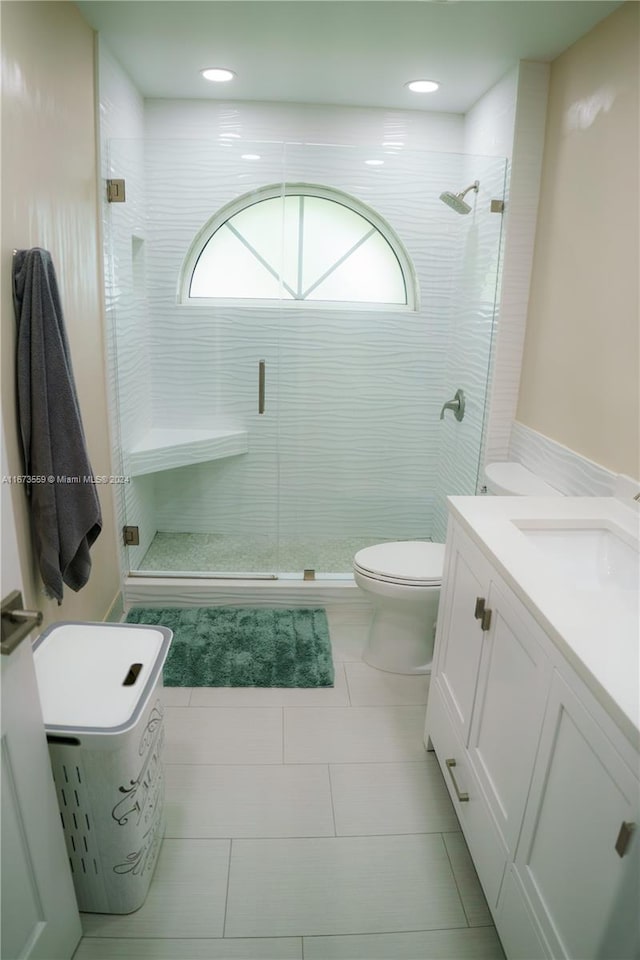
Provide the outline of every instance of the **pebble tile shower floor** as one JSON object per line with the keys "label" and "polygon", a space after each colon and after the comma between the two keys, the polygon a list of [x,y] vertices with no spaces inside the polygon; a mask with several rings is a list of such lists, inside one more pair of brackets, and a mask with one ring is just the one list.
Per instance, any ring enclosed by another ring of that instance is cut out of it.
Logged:
{"label": "pebble tile shower floor", "polygon": [[325,538],[281,538],[277,543],[275,539],[215,534],[173,533],[157,532],[139,567],[143,571],[202,572],[214,571],[219,572],[267,573],[286,572],[301,573],[305,568],[324,573],[351,573],[354,555],[358,550],[382,541],[373,537]]}
{"label": "pebble tile shower floor", "polygon": [[366,633],[365,614],[345,606],[327,609],[337,676],[333,689],[166,688],[166,725],[167,833],[147,901],[138,912],[126,916],[82,914],[84,935],[73,960],[429,960],[504,960],[504,956],[434,755],[425,753],[422,740],[428,679],[383,674],[360,660]]}

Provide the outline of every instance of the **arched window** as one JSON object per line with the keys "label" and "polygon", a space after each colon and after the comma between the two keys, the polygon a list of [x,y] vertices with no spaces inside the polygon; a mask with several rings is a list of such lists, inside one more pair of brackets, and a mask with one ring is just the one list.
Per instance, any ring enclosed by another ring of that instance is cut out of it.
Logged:
{"label": "arched window", "polygon": [[408,255],[396,234],[373,210],[346,194],[321,186],[302,184],[278,184],[244,196],[224,208],[205,225],[196,238],[186,258],[181,279],[180,299],[183,303],[221,298],[374,304],[416,307],[415,278]]}

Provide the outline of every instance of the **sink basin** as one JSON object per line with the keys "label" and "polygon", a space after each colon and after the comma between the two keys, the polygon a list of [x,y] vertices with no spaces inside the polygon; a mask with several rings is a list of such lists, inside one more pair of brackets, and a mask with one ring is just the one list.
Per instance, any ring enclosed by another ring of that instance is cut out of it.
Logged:
{"label": "sink basin", "polygon": [[515,525],[540,554],[541,561],[549,564],[560,575],[570,579],[581,589],[610,588],[640,592],[640,572],[638,542],[605,521],[598,525],[574,527],[559,525],[559,521],[522,521],[514,520]]}

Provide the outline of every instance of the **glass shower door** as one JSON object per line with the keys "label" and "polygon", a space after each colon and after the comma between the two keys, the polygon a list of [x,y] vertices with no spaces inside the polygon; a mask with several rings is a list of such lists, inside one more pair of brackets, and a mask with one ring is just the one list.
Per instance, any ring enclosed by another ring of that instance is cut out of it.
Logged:
{"label": "glass shower door", "polygon": [[[281,310],[280,347],[279,469],[280,576],[299,577],[311,569],[321,579],[350,577],[353,557],[359,548],[386,540],[419,539],[445,540],[447,494],[475,493],[485,411],[500,245],[501,216],[489,213],[491,199],[503,198],[505,164],[502,160],[404,150],[398,144],[387,150],[288,144],[285,157],[286,182],[326,184],[368,205],[398,238],[407,257],[407,285],[416,282],[416,303],[344,303],[337,297]],[[438,200],[444,190],[461,191],[472,171],[481,184],[475,209],[468,217],[457,214]],[[440,420],[441,406],[461,387],[467,399],[465,421]]]}
{"label": "glass shower door", "polygon": [[440,406],[454,397],[456,390],[462,389],[465,396],[464,420],[458,421],[449,410],[439,422],[440,432],[437,475],[434,493],[432,539],[443,543],[446,537],[447,517],[446,497],[456,495],[476,495],[480,488],[479,474],[482,460],[486,426],[501,266],[503,218],[499,203],[505,199],[507,163],[503,158],[466,155],[460,190],[477,180],[480,186],[474,202],[472,193],[465,197],[474,206],[471,215],[460,215],[443,204],[459,233],[457,254],[449,267],[452,286],[451,320],[448,332],[444,392],[440,399]]}
{"label": "glass shower door", "polygon": [[[122,492],[121,523],[138,542],[127,547],[129,570],[143,574],[237,577],[349,577],[356,550],[389,539],[445,539],[447,494],[475,494],[484,423],[498,275],[502,216],[491,212],[490,200],[504,198],[504,160],[411,150],[396,142],[375,148],[252,142],[222,137],[217,141],[111,141],[108,175],[126,180],[126,202],[108,205],[106,277],[111,360],[117,399],[117,445],[128,481]],[[188,282],[208,256],[197,240],[214,231],[219,255],[246,265],[214,292]],[[461,216],[438,199],[443,191],[457,192],[478,179],[470,214]],[[242,217],[267,196],[282,210],[275,226]],[[386,241],[392,245],[403,281],[383,280],[380,259]],[[459,388],[465,392],[466,408],[462,423],[440,410]],[[332,198],[341,209],[324,231],[317,229]],[[257,296],[251,270],[265,282]],[[280,298],[273,297],[274,266]]]}
{"label": "glass shower door", "polygon": [[[278,569],[277,424],[278,315],[274,308],[257,318],[244,303],[204,298],[180,302],[180,279],[189,248],[203,226],[226,202],[262,183],[263,172],[276,181],[281,175],[281,147],[260,145],[265,162],[259,176],[240,155],[255,152],[245,142],[115,141],[110,142],[110,177],[126,179],[126,203],[110,203],[107,227],[107,296],[113,370],[116,380],[118,443],[124,473],[130,478],[123,491],[122,520],[133,542],[127,548],[129,570],[143,574],[236,577],[273,577]],[[267,389],[261,413],[260,384]]]}

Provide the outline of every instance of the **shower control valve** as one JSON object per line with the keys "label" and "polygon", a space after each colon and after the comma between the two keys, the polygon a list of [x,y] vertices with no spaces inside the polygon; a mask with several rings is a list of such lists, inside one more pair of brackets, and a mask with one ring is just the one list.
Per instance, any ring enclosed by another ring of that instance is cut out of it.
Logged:
{"label": "shower control valve", "polygon": [[465,410],[465,399],[464,392],[458,388],[453,399],[444,403],[440,415],[440,420],[444,419],[445,410],[452,410],[457,421],[462,421]]}

